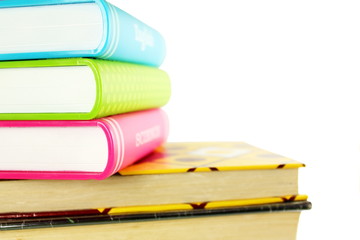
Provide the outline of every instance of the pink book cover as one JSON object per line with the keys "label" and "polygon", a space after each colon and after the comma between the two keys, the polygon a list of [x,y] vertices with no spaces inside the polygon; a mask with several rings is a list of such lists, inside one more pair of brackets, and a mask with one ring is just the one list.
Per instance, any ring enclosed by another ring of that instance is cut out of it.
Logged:
{"label": "pink book cover", "polygon": [[121,114],[93,120],[78,120],[56,121],[49,120],[21,121],[0,121],[0,128],[11,128],[54,127],[100,127],[104,132],[106,136],[108,152],[108,159],[105,169],[101,172],[89,172],[83,171],[79,172],[69,171],[26,171],[0,170],[0,179],[70,179],[74,180],[97,179],[99,180],[104,179],[114,174],[120,170],[130,165],[148,154],[166,141],[168,134],[168,119],[164,111],[160,109],[152,109],[143,111]]}

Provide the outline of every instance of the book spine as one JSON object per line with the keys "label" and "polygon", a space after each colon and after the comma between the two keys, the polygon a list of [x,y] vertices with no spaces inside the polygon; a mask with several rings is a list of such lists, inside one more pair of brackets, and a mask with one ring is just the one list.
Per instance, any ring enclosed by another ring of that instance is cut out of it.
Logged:
{"label": "book spine", "polygon": [[108,165],[103,173],[95,178],[99,179],[103,179],[134,163],[153,151],[156,148],[166,141],[168,134],[168,120],[166,114],[160,109],[153,109],[144,111],[117,115],[97,120],[99,124],[103,124],[105,131],[108,136],[109,142],[109,158]]}
{"label": "book spine", "polygon": [[101,86],[99,86],[100,91],[97,97],[97,103],[93,112],[93,113],[97,115],[92,118],[99,118],[107,116],[136,111],[157,108],[165,105],[169,100],[171,93],[170,79],[166,72],[154,67],[150,67],[141,65],[121,62],[101,60],[92,60],[97,80]]}
{"label": "book spine", "polygon": [[160,33],[134,17],[114,6],[102,0],[107,15],[108,27],[108,32],[107,40],[103,49],[97,57],[99,58],[120,61],[132,62],[152,66],[160,66],[164,59],[166,50],[165,42]]}

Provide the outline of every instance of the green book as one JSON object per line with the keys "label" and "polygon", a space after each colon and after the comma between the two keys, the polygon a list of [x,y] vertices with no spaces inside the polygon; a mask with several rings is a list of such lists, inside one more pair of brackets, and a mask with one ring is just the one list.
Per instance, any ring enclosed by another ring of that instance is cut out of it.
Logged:
{"label": "green book", "polygon": [[85,58],[70,58],[68,59],[59,59],[0,62],[0,120],[88,120],[122,113],[142,110],[161,107],[167,103],[170,97],[170,80],[166,72],[154,67],[122,62]]}

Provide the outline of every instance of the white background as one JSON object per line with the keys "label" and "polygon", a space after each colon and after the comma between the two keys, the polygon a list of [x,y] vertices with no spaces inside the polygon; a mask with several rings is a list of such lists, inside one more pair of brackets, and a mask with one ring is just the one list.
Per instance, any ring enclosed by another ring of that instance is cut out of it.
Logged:
{"label": "white background", "polygon": [[320,1],[316,0],[290,1],[236,1],[186,0],[178,1],[152,0],[109,0],[114,4],[158,30],[166,38],[168,54],[161,68],[169,73],[173,87],[172,99],[165,108],[170,118],[171,130],[169,141],[242,141],[306,163],[307,167],[301,170],[300,181],[300,193],[308,194],[314,209],[302,213],[297,239],[360,239],[358,228],[360,224],[359,214],[360,192],[360,93],[360,3],[356,1]]}

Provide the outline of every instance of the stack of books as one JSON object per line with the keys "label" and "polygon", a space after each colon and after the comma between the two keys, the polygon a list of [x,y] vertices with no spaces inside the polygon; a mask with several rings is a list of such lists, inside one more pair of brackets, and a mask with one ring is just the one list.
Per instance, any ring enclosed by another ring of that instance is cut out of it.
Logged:
{"label": "stack of books", "polygon": [[168,121],[165,113],[158,108],[168,103],[170,95],[170,81],[168,75],[157,67],[162,63],[165,53],[165,42],[159,33],[143,23],[105,1],[70,1],[66,0],[44,1],[20,1],[6,0],[0,2],[0,16],[1,28],[0,49],[0,94],[0,164],[1,178],[28,179],[104,179],[136,161],[152,151],[166,140],[168,133]]}
{"label": "stack of books", "polygon": [[0,236],[2,240],[13,239],[31,240],[36,239],[268,239],[295,239],[300,210],[310,209],[311,205],[306,196],[298,193],[298,170],[304,164],[242,142],[166,143],[168,132],[168,122],[165,112],[160,109],[170,98],[170,81],[168,75],[158,68],[163,60],[165,53],[164,41],[159,33],[121,10],[102,0],[54,0],[25,1],[5,0],[0,2],[0,20],[2,35],[0,42],[0,166],[0,188],[2,193],[0,200]]}

